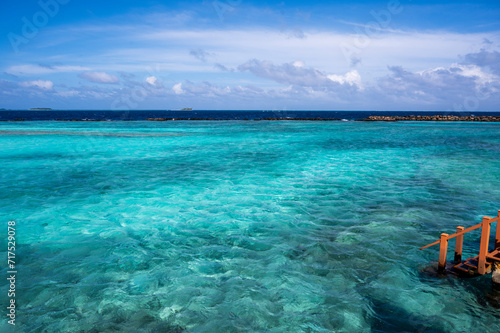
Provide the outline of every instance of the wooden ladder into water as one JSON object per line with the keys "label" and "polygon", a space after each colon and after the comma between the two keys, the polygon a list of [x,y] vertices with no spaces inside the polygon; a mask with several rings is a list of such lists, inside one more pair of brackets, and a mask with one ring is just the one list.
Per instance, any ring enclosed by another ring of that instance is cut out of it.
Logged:
{"label": "wooden ladder into water", "polygon": [[[439,244],[440,244],[440,252],[439,257],[438,272],[442,273],[446,271],[446,261],[448,245],[449,240],[456,237],[454,265],[450,270],[453,273],[468,276],[476,276],[491,273],[493,262],[497,261],[500,262],[500,209],[497,217],[493,218],[484,216],[482,222],[466,229],[458,225],[456,233],[450,235],[442,232],[440,239],[432,243],[420,248],[420,250]],[[465,234],[481,227],[481,237],[479,254],[464,261],[462,261],[463,238]],[[494,248],[493,252],[489,252],[489,244],[491,224],[497,222]]]}

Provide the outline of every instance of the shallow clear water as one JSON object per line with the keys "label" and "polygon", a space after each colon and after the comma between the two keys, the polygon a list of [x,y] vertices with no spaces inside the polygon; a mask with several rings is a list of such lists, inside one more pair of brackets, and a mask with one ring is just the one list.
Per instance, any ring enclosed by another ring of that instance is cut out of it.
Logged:
{"label": "shallow clear water", "polygon": [[[177,122],[110,122],[98,123],[30,122],[0,124],[0,136],[0,222],[5,226],[0,250],[6,259],[7,221],[17,222],[17,332],[278,332],[500,332],[499,295],[491,290],[489,276],[473,279],[437,278],[420,272],[439,257],[436,246],[419,252],[418,248],[437,239],[441,232],[452,233],[459,224],[466,227],[480,222],[483,215],[495,216],[500,206],[500,123],[426,123],[292,122],[183,121]],[[477,254],[479,231],[465,236],[464,256]],[[5,278],[0,279],[2,294],[8,289]],[[37,135],[26,135],[25,131],[45,131]],[[7,276],[6,265],[2,265],[1,276]],[[450,242],[449,261],[452,255],[454,242]],[[0,325],[8,327],[4,314]]]}

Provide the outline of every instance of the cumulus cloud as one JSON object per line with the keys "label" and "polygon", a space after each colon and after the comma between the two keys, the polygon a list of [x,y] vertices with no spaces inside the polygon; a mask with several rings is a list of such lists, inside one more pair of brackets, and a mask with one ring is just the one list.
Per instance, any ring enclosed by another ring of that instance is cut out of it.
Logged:
{"label": "cumulus cloud", "polygon": [[179,95],[184,93],[184,90],[182,88],[182,83],[179,83],[175,84],[172,88],[172,89],[176,95]]}
{"label": "cumulus cloud", "polygon": [[159,81],[157,77],[153,76],[149,76],[151,77],[147,77],[145,81],[146,81],[146,83],[155,88],[161,88],[163,86],[161,82]]}
{"label": "cumulus cloud", "polygon": [[483,49],[480,52],[467,54],[465,57],[465,62],[467,63],[476,65],[480,67],[489,69],[493,73],[500,76],[500,52],[496,51],[487,51]]}
{"label": "cumulus cloud", "polygon": [[361,77],[358,72],[354,70],[344,75],[329,75],[315,68],[306,67],[304,63],[300,61],[278,65],[273,64],[272,62],[253,59],[237,67],[241,71],[248,71],[257,76],[267,78],[280,83],[290,85],[305,87],[310,87],[316,90],[333,90],[342,87],[360,88],[361,81]]}
{"label": "cumulus cloud", "polygon": [[293,66],[296,67],[297,67],[301,68],[305,66],[305,63],[302,61],[295,61],[294,63],[293,61]]}
{"label": "cumulus cloud", "polygon": [[357,86],[361,89],[362,89],[362,85],[361,78],[360,74],[355,70],[353,70],[343,75],[327,75],[328,78],[333,81],[342,84],[347,84],[351,86]]}
{"label": "cumulus cloud", "polygon": [[[418,81],[431,86],[438,86],[452,89],[456,87],[460,88],[460,85],[471,85],[479,87],[495,82],[498,78],[498,77],[490,73],[484,72],[480,67],[473,65],[453,64],[448,67],[439,67],[414,73],[413,77],[418,79]],[[389,69],[394,73],[399,73],[400,76],[405,70],[401,68],[393,67]]]}
{"label": "cumulus cloud", "polygon": [[54,85],[52,81],[46,80],[38,80],[34,81],[25,81],[20,83],[21,86],[24,87],[28,88],[32,87],[44,90],[52,90]]}
{"label": "cumulus cloud", "polygon": [[[442,49],[446,49],[449,40],[462,40],[446,37],[429,44],[421,53],[433,62],[409,62],[411,49],[409,44],[418,44],[411,38],[398,48],[405,49],[395,57],[379,45],[386,37],[374,40],[369,52],[363,55],[362,66],[357,65],[362,61],[358,54],[346,59],[335,57],[335,51],[338,44],[332,35],[310,33],[302,40],[285,38],[282,33],[266,40],[262,37],[270,31],[253,34],[238,32],[236,40],[227,42],[227,33],[206,33],[200,32],[179,33],[171,39],[177,41],[192,36],[196,37],[192,44],[181,44],[172,58],[186,60],[160,64],[163,70],[147,71],[140,64],[122,68],[120,64],[102,64],[108,73],[77,66],[53,66],[21,64],[2,69],[15,76],[9,81],[0,82],[0,97],[10,96],[40,98],[40,96],[68,103],[72,100],[87,101],[106,108],[117,98],[136,101],[130,108],[168,105],[173,100],[196,107],[196,103],[213,109],[218,104],[225,108],[297,108],[405,110],[449,110],[469,99],[477,99],[476,110],[495,110],[500,104],[500,49],[490,44],[480,51],[469,53],[462,48],[446,50],[446,54],[426,52],[443,44]],[[120,83],[84,86],[89,82],[73,87],[60,84],[76,74],[62,75],[53,74],[79,71],[80,77],[91,82],[104,83]],[[217,50],[217,62],[212,60],[213,54],[202,49],[194,49],[187,55],[192,45],[198,45],[215,36],[220,43],[212,47]],[[203,82],[212,72],[221,71],[229,87],[219,81]],[[158,79],[167,71],[173,74],[168,82]],[[265,51],[279,47],[281,51],[278,56]],[[391,66],[381,68],[373,62],[381,60]],[[135,50],[130,59],[140,54],[150,54],[142,50]],[[258,60],[263,54],[268,54],[270,61]],[[184,81],[186,71],[194,82]],[[238,52],[234,52],[233,41],[240,48]],[[451,57],[452,54],[465,54],[460,58]],[[195,58],[205,63],[196,62]]]}
{"label": "cumulus cloud", "polygon": [[152,76],[151,77],[147,77],[146,80],[146,82],[153,86],[155,86],[157,84],[158,80],[156,77]]}
{"label": "cumulus cloud", "polygon": [[389,66],[390,75],[379,79],[375,88],[380,99],[388,99],[403,105],[414,105],[414,109],[424,109],[428,106],[434,109],[441,109],[448,110],[457,109],[457,105],[463,104],[467,99],[473,99],[482,103],[481,107],[489,108],[493,100],[498,99],[499,83],[498,77],[483,71],[480,67],[473,65],[453,64],[448,67],[440,67],[417,72],[411,71],[399,66]]}
{"label": "cumulus cloud", "polygon": [[119,81],[118,77],[115,76],[104,72],[85,72],[79,75],[82,78],[95,83],[100,83],[111,84],[118,83]]}

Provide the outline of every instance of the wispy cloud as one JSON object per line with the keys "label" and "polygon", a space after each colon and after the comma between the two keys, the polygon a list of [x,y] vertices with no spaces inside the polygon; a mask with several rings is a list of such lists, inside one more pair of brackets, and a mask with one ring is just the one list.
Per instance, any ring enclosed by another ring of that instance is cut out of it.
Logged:
{"label": "wispy cloud", "polygon": [[119,82],[119,78],[114,75],[109,74],[104,72],[85,72],[79,75],[82,78],[95,83],[114,84]]}
{"label": "wispy cloud", "polygon": [[52,90],[54,85],[52,81],[46,80],[38,80],[34,81],[25,81],[20,83],[21,86],[24,87],[33,87],[38,88],[44,90]]}
{"label": "wispy cloud", "polygon": [[197,59],[203,62],[207,62],[207,58],[211,56],[212,54],[202,49],[195,49],[197,50],[192,50],[188,53]]}
{"label": "wispy cloud", "polygon": [[60,65],[51,66],[49,65],[42,65],[24,64],[22,65],[17,65],[9,67],[6,70],[7,73],[15,75],[31,75],[50,74],[57,73],[78,72],[88,70],[90,68],[82,66]]}
{"label": "wispy cloud", "polygon": [[362,30],[362,33],[365,33],[367,31],[372,31],[385,32],[401,34],[406,34],[406,32],[402,30],[393,29],[391,28],[383,27],[379,24],[366,24],[362,23],[352,22],[341,20],[336,20],[341,23],[352,26],[364,28],[366,30]]}

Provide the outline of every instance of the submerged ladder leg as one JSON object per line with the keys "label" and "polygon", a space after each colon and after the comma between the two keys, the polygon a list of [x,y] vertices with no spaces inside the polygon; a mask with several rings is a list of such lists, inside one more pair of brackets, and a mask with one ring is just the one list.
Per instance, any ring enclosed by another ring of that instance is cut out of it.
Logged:
{"label": "submerged ladder leg", "polygon": [[439,273],[443,273],[445,271],[446,267],[447,248],[448,246],[448,237],[449,235],[445,233],[441,233],[440,247],[439,262],[438,267],[438,271]]}
{"label": "submerged ladder leg", "polygon": [[489,243],[490,229],[489,218],[487,217],[483,217],[481,237],[480,248],[478,260],[478,274],[483,275],[486,273],[486,256],[488,252]]}
{"label": "submerged ladder leg", "polygon": [[498,219],[496,223],[497,223],[496,228],[495,245],[495,249],[496,249],[500,248],[500,209],[498,212]]}
{"label": "submerged ladder leg", "polygon": [[[460,263],[461,263],[462,259],[463,241],[463,233],[458,235],[457,235],[456,239],[455,250],[455,254],[454,261]],[[466,228],[459,226],[457,228],[457,233],[463,232],[462,231]]]}

